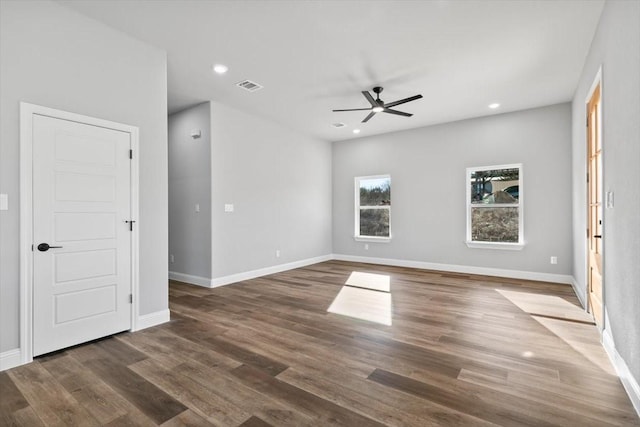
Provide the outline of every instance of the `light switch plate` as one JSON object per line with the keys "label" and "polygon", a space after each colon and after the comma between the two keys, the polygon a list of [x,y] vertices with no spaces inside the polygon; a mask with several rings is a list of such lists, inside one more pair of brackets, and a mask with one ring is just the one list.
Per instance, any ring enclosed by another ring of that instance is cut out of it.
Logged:
{"label": "light switch plate", "polygon": [[0,194],[0,210],[8,210],[8,195],[6,194]]}
{"label": "light switch plate", "polygon": [[232,204],[225,204],[224,207],[224,211],[227,212],[234,212],[234,205]]}

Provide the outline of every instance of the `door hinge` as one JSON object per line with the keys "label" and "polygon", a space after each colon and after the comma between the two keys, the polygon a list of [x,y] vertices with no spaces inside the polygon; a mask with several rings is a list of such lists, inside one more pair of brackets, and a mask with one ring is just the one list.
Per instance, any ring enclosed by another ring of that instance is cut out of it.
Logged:
{"label": "door hinge", "polygon": [[129,151],[129,158],[132,159],[133,159],[133,151],[131,148]]}
{"label": "door hinge", "polygon": [[133,231],[133,223],[135,223],[135,221],[133,220],[125,220],[124,222],[129,224],[130,231]]}
{"label": "door hinge", "polygon": [[133,303],[133,295],[131,294],[129,294],[129,303]]}
{"label": "door hinge", "polygon": [[32,243],[31,248],[31,250],[34,251],[34,246]]}

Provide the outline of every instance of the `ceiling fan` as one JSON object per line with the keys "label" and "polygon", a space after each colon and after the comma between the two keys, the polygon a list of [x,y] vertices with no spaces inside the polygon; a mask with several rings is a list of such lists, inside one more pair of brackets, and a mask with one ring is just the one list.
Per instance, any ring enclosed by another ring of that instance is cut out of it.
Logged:
{"label": "ceiling fan", "polygon": [[368,91],[362,91],[362,93],[367,100],[371,104],[371,108],[341,109],[332,110],[333,112],[356,111],[371,111],[361,122],[364,123],[371,119],[376,113],[383,112],[407,117],[411,117],[412,114],[396,110],[389,108],[422,98],[422,95],[417,95],[389,103],[383,103],[385,102],[379,98],[380,94],[384,89],[378,86],[373,88],[373,92],[377,95],[375,100]]}

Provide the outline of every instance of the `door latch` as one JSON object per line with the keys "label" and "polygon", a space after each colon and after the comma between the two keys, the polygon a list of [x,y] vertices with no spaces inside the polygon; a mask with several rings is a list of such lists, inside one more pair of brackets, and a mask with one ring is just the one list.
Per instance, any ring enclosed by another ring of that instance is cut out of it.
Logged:
{"label": "door latch", "polygon": [[37,248],[39,251],[44,252],[48,251],[49,249],[56,248],[62,248],[62,246],[51,246],[47,243],[42,243],[38,245]]}

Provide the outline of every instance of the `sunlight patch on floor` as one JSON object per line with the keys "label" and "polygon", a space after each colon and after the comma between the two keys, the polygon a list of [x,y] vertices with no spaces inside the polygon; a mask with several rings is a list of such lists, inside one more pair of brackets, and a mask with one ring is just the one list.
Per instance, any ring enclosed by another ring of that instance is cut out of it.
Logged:
{"label": "sunlight patch on floor", "polygon": [[340,291],[329,308],[328,312],[386,325],[392,325],[391,314],[391,294],[386,292],[382,292],[346,286],[344,286]]}
{"label": "sunlight patch on floor", "polygon": [[559,318],[583,322],[593,323],[593,318],[580,307],[576,306],[565,300],[559,297],[555,296],[497,289],[495,290],[526,313]]}
{"label": "sunlight patch on floor", "polygon": [[345,283],[346,285],[387,292],[390,292],[390,276],[386,275],[376,274],[353,271]]}
{"label": "sunlight patch on floor", "polygon": [[[615,375],[615,371],[611,364],[605,351],[600,342],[599,334],[591,316],[582,309],[559,297],[532,293],[495,289],[502,295],[519,308],[532,316],[532,318],[562,340],[585,358],[608,374]],[[531,353],[523,357],[536,357],[533,352],[524,352]]]}
{"label": "sunlight patch on floor", "polygon": [[531,317],[557,336],[592,363],[610,375],[617,375],[604,349],[600,343],[600,337],[596,327],[591,325],[541,317],[535,315]]}
{"label": "sunlight patch on floor", "polygon": [[390,276],[377,274],[358,272],[354,271],[340,291],[330,306],[327,311],[332,313],[390,326],[392,323],[392,302],[390,290]]}

